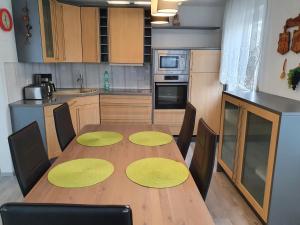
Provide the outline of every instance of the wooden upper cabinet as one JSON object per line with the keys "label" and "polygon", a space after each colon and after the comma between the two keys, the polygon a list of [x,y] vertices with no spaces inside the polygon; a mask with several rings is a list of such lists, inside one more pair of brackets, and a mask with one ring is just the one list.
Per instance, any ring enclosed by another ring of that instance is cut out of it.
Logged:
{"label": "wooden upper cabinet", "polygon": [[191,72],[211,73],[219,73],[220,67],[220,53],[222,53],[218,50],[192,50],[191,53]]}
{"label": "wooden upper cabinet", "polygon": [[141,8],[109,8],[109,47],[109,62],[113,64],[142,64],[144,60],[143,58],[144,48],[144,10]]}
{"label": "wooden upper cabinet", "polygon": [[100,38],[99,25],[99,8],[93,7],[82,7],[81,10],[81,18],[82,40],[82,61],[88,63],[99,63],[100,61],[100,46],[99,48],[100,43],[99,36]]}
{"label": "wooden upper cabinet", "polygon": [[82,53],[81,22],[81,11],[80,7],[64,4],[63,5],[63,14],[64,36],[64,53],[65,51],[64,60],[66,62],[82,62]]}

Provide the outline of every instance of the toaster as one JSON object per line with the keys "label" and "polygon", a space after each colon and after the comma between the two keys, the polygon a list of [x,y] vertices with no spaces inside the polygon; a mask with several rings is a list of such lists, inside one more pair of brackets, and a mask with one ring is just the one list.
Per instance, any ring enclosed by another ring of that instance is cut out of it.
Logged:
{"label": "toaster", "polygon": [[24,95],[24,99],[27,100],[41,100],[48,97],[48,87],[46,86],[42,86],[30,85],[23,88],[25,89],[23,91]]}

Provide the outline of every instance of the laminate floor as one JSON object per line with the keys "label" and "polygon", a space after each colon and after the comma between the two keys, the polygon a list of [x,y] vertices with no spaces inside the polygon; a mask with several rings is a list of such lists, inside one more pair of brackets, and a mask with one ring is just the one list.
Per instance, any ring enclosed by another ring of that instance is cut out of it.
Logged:
{"label": "laminate floor", "polygon": [[[206,201],[206,203],[211,214],[215,221],[216,225],[262,225],[258,219],[224,174],[215,172],[213,176],[209,192]],[[18,202],[23,200],[23,198],[16,179],[13,175],[12,176],[0,177],[0,204],[8,202]],[[191,148],[188,154],[187,159],[187,165],[190,162],[192,155],[193,148]],[[0,221],[0,225],[2,225],[2,221]]]}

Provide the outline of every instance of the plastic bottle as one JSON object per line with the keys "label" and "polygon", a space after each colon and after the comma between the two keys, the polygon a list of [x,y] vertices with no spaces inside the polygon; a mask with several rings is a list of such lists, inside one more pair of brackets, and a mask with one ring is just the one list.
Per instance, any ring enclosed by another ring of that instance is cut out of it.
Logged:
{"label": "plastic bottle", "polygon": [[105,70],[104,77],[104,90],[106,91],[110,90],[110,81],[109,74],[107,70]]}

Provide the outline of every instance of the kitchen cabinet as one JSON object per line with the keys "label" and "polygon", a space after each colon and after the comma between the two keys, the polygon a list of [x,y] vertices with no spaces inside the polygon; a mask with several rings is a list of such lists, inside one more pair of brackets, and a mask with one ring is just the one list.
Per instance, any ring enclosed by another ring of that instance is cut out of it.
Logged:
{"label": "kitchen cabinet", "polygon": [[196,135],[199,118],[203,118],[209,126],[215,133],[219,134],[220,124],[221,105],[222,91],[223,88],[219,81],[220,52],[219,50],[192,50],[191,53],[190,77],[189,84],[189,100],[195,107],[197,111],[196,116],[196,120],[194,132],[194,135]]}
{"label": "kitchen cabinet", "polygon": [[299,102],[262,93],[239,91],[231,91],[223,93],[219,151],[218,154],[218,163],[234,184],[252,207],[263,220],[268,224],[274,225],[287,223],[288,224],[297,224],[292,222],[295,217],[292,212],[287,212],[291,217],[283,220],[279,217],[291,209],[299,202],[292,197],[299,194],[294,183],[297,175],[293,175],[296,168],[299,168],[299,147],[295,138],[300,130],[299,126],[300,118],[300,111]]}
{"label": "kitchen cabinet", "polygon": [[[84,97],[78,97],[73,99],[68,102],[73,125],[76,134],[78,134],[81,129],[85,126],[89,124],[100,124],[99,100],[99,96],[86,96]],[[44,107],[44,114],[46,137],[46,142],[48,151],[48,155],[49,159],[57,157],[61,154],[61,149],[57,137],[53,113],[53,110],[60,105],[52,105]]]}
{"label": "kitchen cabinet", "polygon": [[81,24],[81,12],[80,7],[65,4],[64,3],[62,7],[63,13],[63,27],[64,27],[63,31],[64,37],[64,61],[67,62],[82,62],[82,51]]}
{"label": "kitchen cabinet", "polygon": [[[30,1],[24,0],[12,1],[15,29],[16,44],[19,62],[47,63],[70,62],[79,62],[100,63],[99,36],[99,9],[92,7],[79,7],[61,3],[55,0],[34,0]],[[27,5],[28,10],[29,22],[32,27],[30,31],[31,35],[27,40],[26,38],[27,30],[23,19],[24,15],[24,9]]]}
{"label": "kitchen cabinet", "polygon": [[109,8],[108,14],[109,40],[109,63],[114,64],[143,64],[144,60],[144,9],[140,8]]}
{"label": "kitchen cabinet", "polygon": [[45,122],[46,138],[48,153],[49,160],[50,159],[57,157],[61,154],[61,149],[58,140],[56,132],[55,124],[54,119],[53,110],[59,106],[60,105],[50,105],[52,106],[48,106],[44,107],[44,118]]}
{"label": "kitchen cabinet", "polygon": [[159,125],[168,126],[172,135],[179,135],[183,122],[185,111],[180,109],[176,110],[172,109],[173,110],[163,109],[164,110],[155,109],[154,112],[153,118],[153,122],[155,125]]}
{"label": "kitchen cabinet", "polygon": [[70,109],[71,116],[74,129],[76,133],[77,135],[81,129],[85,126],[89,124],[100,124],[100,115],[99,96],[97,95],[95,96],[90,96],[78,97],[68,102]]}
{"label": "kitchen cabinet", "polygon": [[100,95],[101,119],[101,123],[133,123],[152,124],[152,96],[124,95]]}
{"label": "kitchen cabinet", "polygon": [[82,7],[81,10],[81,22],[82,44],[82,61],[86,63],[100,63],[100,33],[99,28],[100,30],[99,19],[100,17],[99,12],[99,8],[95,7]]}

